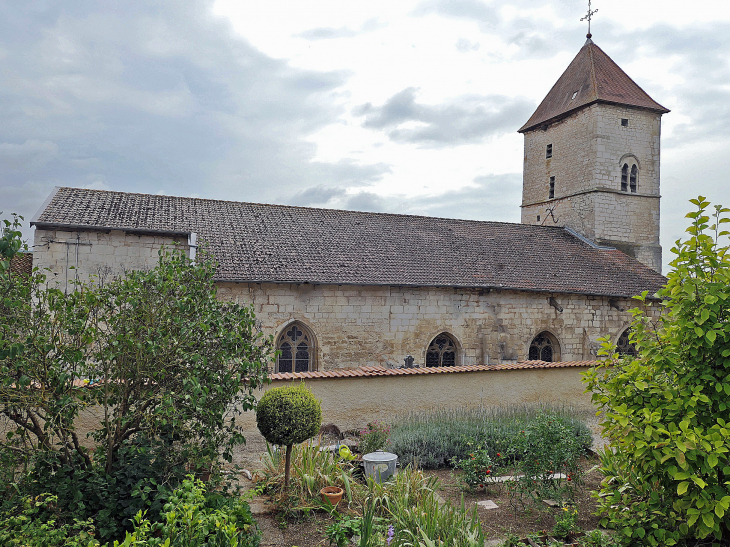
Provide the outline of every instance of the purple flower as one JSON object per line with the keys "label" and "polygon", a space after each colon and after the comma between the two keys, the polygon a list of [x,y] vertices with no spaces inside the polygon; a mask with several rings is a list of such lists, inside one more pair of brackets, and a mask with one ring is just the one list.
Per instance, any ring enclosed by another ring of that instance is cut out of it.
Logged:
{"label": "purple flower", "polygon": [[388,527],[387,536],[387,545],[390,546],[392,540],[393,540],[395,532],[393,524]]}

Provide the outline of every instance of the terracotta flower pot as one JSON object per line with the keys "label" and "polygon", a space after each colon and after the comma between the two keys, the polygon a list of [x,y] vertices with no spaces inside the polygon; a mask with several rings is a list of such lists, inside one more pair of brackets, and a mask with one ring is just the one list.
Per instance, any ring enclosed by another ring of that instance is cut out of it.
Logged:
{"label": "terracotta flower pot", "polygon": [[320,493],[322,500],[326,503],[330,503],[335,508],[341,500],[344,492],[342,488],[337,487],[333,486],[329,486],[321,489]]}

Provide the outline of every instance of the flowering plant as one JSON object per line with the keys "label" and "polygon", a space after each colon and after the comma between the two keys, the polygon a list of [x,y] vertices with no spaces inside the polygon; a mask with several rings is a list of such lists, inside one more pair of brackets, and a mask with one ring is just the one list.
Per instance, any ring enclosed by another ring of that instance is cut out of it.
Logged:
{"label": "flowering plant", "polygon": [[563,507],[560,515],[556,517],[556,521],[552,534],[559,538],[567,538],[570,534],[578,531],[579,529],[577,525],[578,511],[573,505],[567,505]]}
{"label": "flowering plant", "polygon": [[359,451],[363,454],[367,454],[378,450],[382,450],[387,444],[390,431],[390,427],[386,424],[376,421],[367,424],[366,428],[360,431],[360,440],[358,444]]}
{"label": "flowering plant", "polygon": [[[486,449],[478,445],[476,449],[469,453],[467,458],[458,461],[456,467],[463,470],[460,480],[470,489],[483,488],[490,478],[496,474],[497,469],[497,465],[493,462]],[[473,443],[467,443],[469,446]]]}

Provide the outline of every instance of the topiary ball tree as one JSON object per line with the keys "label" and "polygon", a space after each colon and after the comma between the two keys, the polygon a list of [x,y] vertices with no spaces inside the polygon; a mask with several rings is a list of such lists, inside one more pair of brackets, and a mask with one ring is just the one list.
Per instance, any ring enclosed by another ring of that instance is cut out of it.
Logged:
{"label": "topiary ball tree", "polygon": [[271,389],[264,394],[258,403],[256,413],[257,426],[264,437],[269,443],[286,447],[285,472],[285,490],[289,488],[290,464],[292,445],[303,442],[312,437],[318,432],[321,425],[321,408],[320,403],[302,382],[297,386],[288,386]]}

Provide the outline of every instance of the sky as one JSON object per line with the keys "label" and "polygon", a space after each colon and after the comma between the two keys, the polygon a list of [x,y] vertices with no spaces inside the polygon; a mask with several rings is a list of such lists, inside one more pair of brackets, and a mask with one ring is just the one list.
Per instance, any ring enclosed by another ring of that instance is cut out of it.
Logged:
{"label": "sky", "polygon": [[[372,0],[366,2],[269,0],[262,2],[239,0],[0,1],[0,210],[6,219],[13,211],[31,219],[55,185],[231,200],[512,222],[520,222],[523,138],[518,131],[585,42],[587,1],[579,0]],[[662,210],[661,229],[665,265],[674,241],[683,236],[690,199],[702,195],[728,206],[730,155],[730,13],[714,0],[595,0],[592,39],[658,102],[672,111],[663,117],[661,163]]]}

